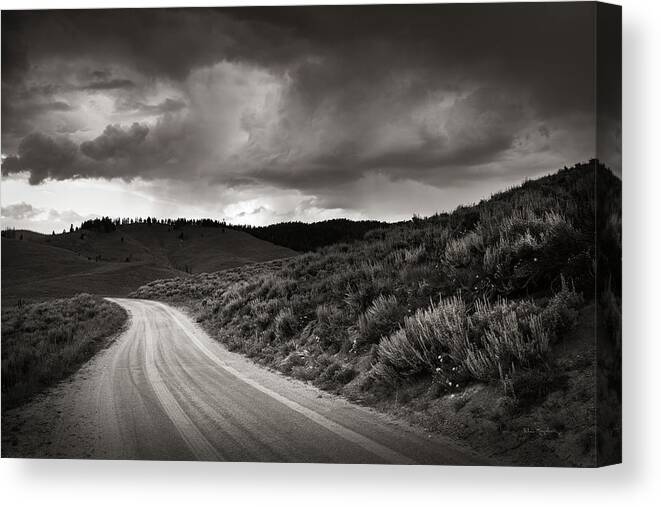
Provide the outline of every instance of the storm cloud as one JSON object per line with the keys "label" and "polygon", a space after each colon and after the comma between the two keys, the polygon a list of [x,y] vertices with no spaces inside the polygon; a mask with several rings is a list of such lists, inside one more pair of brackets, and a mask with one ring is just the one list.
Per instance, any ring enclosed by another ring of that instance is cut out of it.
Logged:
{"label": "storm cloud", "polygon": [[130,80],[126,79],[113,79],[111,80],[103,80],[91,82],[80,87],[85,90],[107,90],[124,89],[131,88],[135,87],[135,83]]}
{"label": "storm cloud", "polygon": [[83,154],[95,160],[102,160],[119,157],[131,157],[135,151],[140,147],[149,132],[149,127],[135,123],[130,128],[124,129],[119,125],[110,125],[106,127],[101,135],[90,141],[85,141],[80,145],[80,149]]}
{"label": "storm cloud", "polygon": [[2,12],[3,175],[27,173],[31,184],[52,180],[91,178],[176,182],[195,181],[202,187],[276,189],[297,192],[321,206],[350,208],[347,197],[366,200],[367,181],[446,189],[498,181],[507,184],[594,156],[594,48],[593,5],[589,3],[534,4],[369,6]]}
{"label": "storm cloud", "polygon": [[47,178],[64,179],[75,176],[75,170],[78,148],[72,141],[65,137],[51,137],[38,132],[27,135],[18,146],[18,151],[16,155],[12,155],[5,159],[2,166],[3,174],[26,171],[30,174],[29,178],[31,184],[37,184]]}

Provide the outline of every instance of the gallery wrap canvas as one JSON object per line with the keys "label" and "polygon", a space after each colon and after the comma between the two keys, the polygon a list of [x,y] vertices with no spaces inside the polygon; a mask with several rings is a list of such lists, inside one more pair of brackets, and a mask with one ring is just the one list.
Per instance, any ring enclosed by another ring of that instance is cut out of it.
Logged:
{"label": "gallery wrap canvas", "polygon": [[2,366],[2,457],[359,464],[600,467],[621,462],[621,8],[598,2],[366,5],[2,11],[2,229],[1,252]]}

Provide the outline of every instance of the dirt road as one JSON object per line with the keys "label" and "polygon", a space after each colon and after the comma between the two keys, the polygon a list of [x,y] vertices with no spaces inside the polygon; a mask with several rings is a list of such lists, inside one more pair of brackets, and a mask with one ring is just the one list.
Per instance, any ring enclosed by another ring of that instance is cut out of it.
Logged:
{"label": "dirt road", "polygon": [[228,351],[209,337],[182,312],[162,303],[142,300],[112,299],[129,311],[131,321],[127,330],[72,378],[26,406],[6,413],[3,417],[3,457],[20,456],[75,458],[305,462],[429,464],[479,464],[481,460],[451,442],[412,428],[378,413],[254,365],[249,360]]}

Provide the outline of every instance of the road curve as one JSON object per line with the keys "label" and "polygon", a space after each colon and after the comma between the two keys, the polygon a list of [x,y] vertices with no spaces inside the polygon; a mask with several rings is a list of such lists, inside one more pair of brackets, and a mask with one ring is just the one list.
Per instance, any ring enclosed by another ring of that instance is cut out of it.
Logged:
{"label": "road curve", "polygon": [[[474,465],[484,463],[479,458],[436,435],[429,435],[368,409],[256,366],[246,359],[229,351],[213,340],[181,311],[159,302],[129,299],[110,299],[126,309],[131,317],[129,327],[118,339],[60,390],[59,400],[33,411],[56,411],[59,415],[58,423],[27,454],[75,458],[290,462],[426,464]],[[35,420],[34,413],[24,419]]]}

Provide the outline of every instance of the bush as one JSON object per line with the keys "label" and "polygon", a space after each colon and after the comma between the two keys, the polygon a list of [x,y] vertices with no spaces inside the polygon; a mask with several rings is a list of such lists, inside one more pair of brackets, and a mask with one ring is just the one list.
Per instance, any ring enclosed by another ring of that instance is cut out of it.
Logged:
{"label": "bush", "polygon": [[417,264],[422,261],[425,255],[426,251],[424,245],[419,245],[418,247],[411,249],[407,249],[404,251],[403,260],[408,264]]}
{"label": "bush", "polygon": [[457,267],[462,267],[470,265],[473,258],[483,250],[483,238],[479,233],[472,231],[460,238],[449,241],[445,250],[445,260],[451,265]]}
{"label": "bush", "polygon": [[273,321],[273,316],[277,314],[279,307],[279,300],[265,300],[258,298],[250,301],[247,306],[253,318],[254,323],[261,329],[266,329],[269,324]]}
{"label": "bush", "polygon": [[498,293],[504,295],[524,291],[528,292],[551,286],[554,281],[564,273],[574,276],[585,276],[586,272],[583,253],[591,248],[590,242],[579,234],[573,226],[563,215],[556,211],[549,211],[540,216],[530,209],[515,212],[500,221],[497,240],[487,246],[482,259],[482,268],[490,276]]}
{"label": "bush", "polygon": [[353,343],[354,349],[356,349],[379,342],[382,336],[390,334],[404,315],[405,311],[398,303],[395,296],[389,296],[379,295],[371,304],[363,314],[359,315],[357,322],[350,330],[350,334]]}
{"label": "bush", "polygon": [[466,348],[463,364],[475,379],[486,381],[497,379],[505,380],[520,366],[528,367],[545,362],[549,349],[549,335],[542,323],[538,308],[534,304],[525,301],[513,303],[502,301],[495,304],[484,302],[477,302],[475,311],[470,320],[470,331],[471,337]]}
{"label": "bush", "polygon": [[340,344],[344,342],[347,335],[347,331],[344,322],[344,315],[340,308],[334,305],[325,303],[317,306],[315,311],[316,319],[313,331],[323,346],[328,346],[332,344]]}
{"label": "bush", "polygon": [[466,307],[462,299],[454,297],[447,300],[442,300],[436,305],[432,304],[429,308],[417,311],[414,315],[405,318],[403,326],[390,336],[381,340],[378,347],[378,356],[379,362],[375,371],[378,376],[385,377],[410,377],[424,372],[432,373],[438,365],[442,354],[456,353],[464,347],[463,343],[467,340]]}
{"label": "bush", "polygon": [[513,301],[501,300],[494,303],[477,300],[471,313],[466,304],[459,296],[443,300],[406,318],[402,327],[390,336],[381,340],[378,349],[378,362],[373,371],[374,375],[389,382],[421,374],[433,374],[444,384],[456,386],[457,381],[467,375],[476,380],[485,381],[500,380],[506,383],[518,369],[545,365],[548,355],[551,337],[559,335],[575,322],[576,316],[573,308],[581,299],[565,285],[544,309],[529,300]]}
{"label": "bush", "polygon": [[577,319],[578,313],[576,309],[584,300],[572,287],[571,289],[562,277],[562,287],[560,291],[552,297],[542,312],[541,316],[544,327],[552,332],[551,338],[555,341],[572,327],[573,327]]}
{"label": "bush", "polygon": [[348,383],[355,378],[357,373],[352,366],[333,361],[332,360],[329,365],[325,368],[319,377],[317,382],[321,387],[331,388],[340,387]]}
{"label": "bush", "polygon": [[276,338],[280,340],[284,340],[292,337],[297,332],[298,322],[291,308],[287,307],[279,311],[274,320],[274,329]]}

